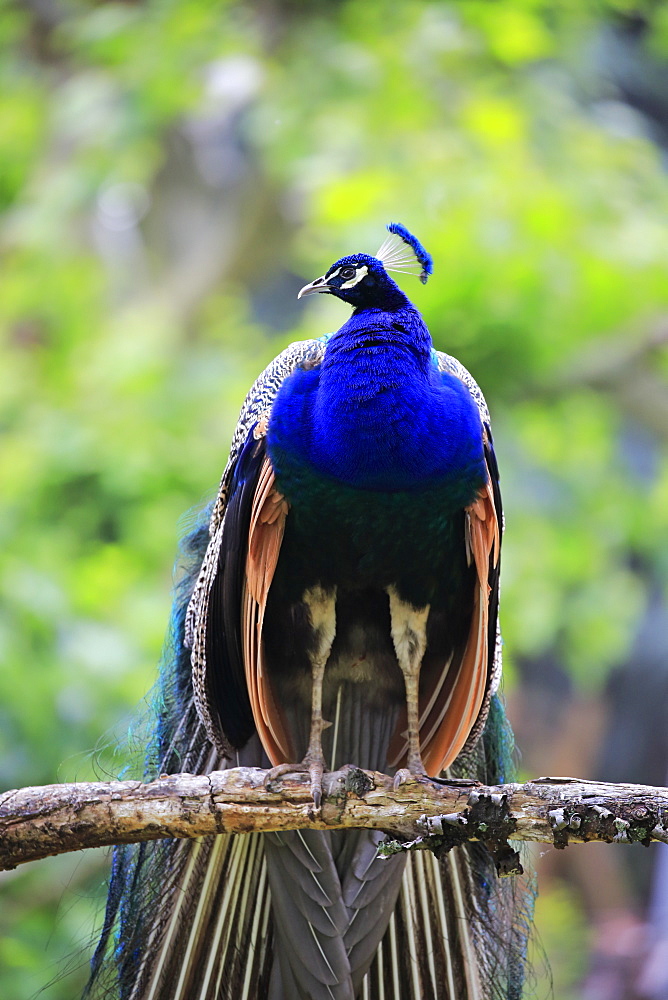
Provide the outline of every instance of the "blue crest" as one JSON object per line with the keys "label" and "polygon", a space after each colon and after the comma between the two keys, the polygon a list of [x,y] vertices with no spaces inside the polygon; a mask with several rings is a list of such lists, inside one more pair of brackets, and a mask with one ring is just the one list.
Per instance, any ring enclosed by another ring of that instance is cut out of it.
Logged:
{"label": "blue crest", "polygon": [[419,276],[422,283],[426,283],[433,270],[433,261],[431,256],[416,237],[404,226],[399,223],[391,223],[386,227],[391,235],[386,239],[375,256],[381,261],[387,270],[400,271],[408,273],[416,273],[419,266]]}

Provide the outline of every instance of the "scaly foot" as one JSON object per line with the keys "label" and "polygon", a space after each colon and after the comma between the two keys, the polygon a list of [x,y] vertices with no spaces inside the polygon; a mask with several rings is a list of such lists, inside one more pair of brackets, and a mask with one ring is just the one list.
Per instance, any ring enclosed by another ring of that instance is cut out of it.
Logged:
{"label": "scaly foot", "polygon": [[310,776],[311,790],[314,806],[314,813],[319,814],[321,809],[322,795],[322,780],[325,767],[324,755],[308,752],[303,762],[306,766]]}

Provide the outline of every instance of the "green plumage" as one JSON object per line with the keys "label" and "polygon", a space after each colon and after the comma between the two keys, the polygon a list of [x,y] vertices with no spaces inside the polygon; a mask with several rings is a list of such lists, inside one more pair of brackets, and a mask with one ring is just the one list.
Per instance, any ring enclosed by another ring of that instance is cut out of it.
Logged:
{"label": "green plumage", "polygon": [[414,492],[359,491],[302,467],[293,475],[280,478],[276,485],[291,503],[290,516],[286,525],[279,575],[295,598],[301,597],[304,587],[320,582],[326,587],[344,583],[361,587],[370,586],[380,590],[394,583],[405,599],[416,606],[428,603],[438,594],[458,589],[468,575],[463,539],[463,500],[471,501],[470,486],[461,486],[458,497],[450,487],[438,486]]}

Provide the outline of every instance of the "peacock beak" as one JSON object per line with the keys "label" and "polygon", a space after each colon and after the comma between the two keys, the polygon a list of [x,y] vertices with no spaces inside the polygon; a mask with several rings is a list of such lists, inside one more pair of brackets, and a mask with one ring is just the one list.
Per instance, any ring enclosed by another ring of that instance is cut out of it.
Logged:
{"label": "peacock beak", "polygon": [[316,279],[312,282],[302,287],[298,294],[297,298],[299,299],[305,295],[320,292],[326,293],[330,291],[330,286],[326,283],[324,275]]}

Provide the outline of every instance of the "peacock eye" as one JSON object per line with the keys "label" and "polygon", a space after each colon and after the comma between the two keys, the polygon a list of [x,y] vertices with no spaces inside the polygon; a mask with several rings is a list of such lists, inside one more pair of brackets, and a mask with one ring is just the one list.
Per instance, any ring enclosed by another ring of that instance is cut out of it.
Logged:
{"label": "peacock eye", "polygon": [[354,277],[356,273],[356,268],[352,267],[343,267],[339,273],[340,277],[346,279],[350,279]]}

